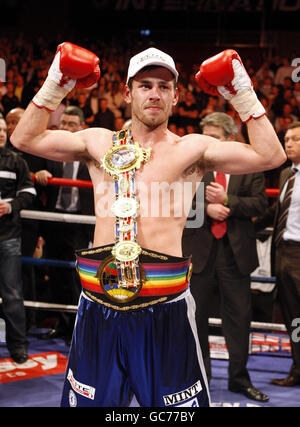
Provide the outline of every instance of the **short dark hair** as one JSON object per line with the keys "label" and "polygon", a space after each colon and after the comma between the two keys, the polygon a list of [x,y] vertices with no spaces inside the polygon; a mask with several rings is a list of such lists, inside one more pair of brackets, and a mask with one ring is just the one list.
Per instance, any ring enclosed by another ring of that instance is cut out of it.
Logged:
{"label": "short dark hair", "polygon": [[80,124],[82,124],[85,120],[84,114],[82,110],[82,109],[78,108],[80,107],[74,106],[67,106],[63,112],[63,114],[75,116],[78,116],[79,118]]}
{"label": "short dark hair", "polygon": [[294,122],[290,124],[287,128],[287,130],[292,129],[299,127],[300,127],[300,121],[294,121]]}

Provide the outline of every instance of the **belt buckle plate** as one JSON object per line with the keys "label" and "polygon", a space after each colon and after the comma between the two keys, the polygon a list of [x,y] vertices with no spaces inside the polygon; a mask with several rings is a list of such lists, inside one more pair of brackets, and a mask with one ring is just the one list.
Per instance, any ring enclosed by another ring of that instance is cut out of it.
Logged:
{"label": "belt buckle plate", "polygon": [[117,262],[114,256],[110,255],[102,261],[97,271],[96,276],[99,280],[100,285],[103,292],[110,300],[119,303],[126,303],[135,299],[139,294],[146,279],[145,272],[140,263],[138,267],[138,278],[136,272],[136,268],[130,265],[121,267],[121,272],[117,266]]}

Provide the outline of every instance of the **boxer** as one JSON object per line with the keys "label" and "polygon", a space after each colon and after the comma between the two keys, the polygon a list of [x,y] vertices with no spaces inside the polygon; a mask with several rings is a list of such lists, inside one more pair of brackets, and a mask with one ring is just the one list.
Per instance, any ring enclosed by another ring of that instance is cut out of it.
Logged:
{"label": "boxer", "polygon": [[[178,216],[172,214],[180,202],[171,199],[170,216],[162,215],[163,199],[159,199],[159,215],[140,215],[137,207],[150,206],[154,196],[151,192],[152,183],[181,184],[192,183],[194,192],[205,171],[214,170],[232,174],[242,174],[276,168],[284,162],[286,157],[274,130],[257,98],[239,55],[234,50],[227,50],[203,62],[196,76],[197,82],[206,92],[224,96],[234,107],[248,127],[250,145],[228,140],[225,144],[209,136],[192,134],[180,138],[168,130],[168,118],[178,101],[177,72],[174,61],[169,55],[155,48],[147,49],[131,58],[124,93],[126,103],[131,104],[132,116],[131,129],[115,133],[103,128],[92,128],[74,133],[58,130],[46,130],[50,112],[55,110],[67,93],[75,87],[82,87],[94,84],[100,76],[99,60],[93,53],[67,42],[59,46],[45,82],[26,110],[12,136],[12,142],[18,149],[43,157],[60,161],[84,161],[88,166],[94,189],[96,222],[93,249],[77,251],[77,267],[83,286],[73,337],[62,400],[62,406],[127,406],[134,394],[140,406],[210,406],[210,398],[194,319],[195,305],[189,290],[190,259],[182,258],[181,239],[188,212]],[[105,214],[103,197],[112,208],[113,215]],[[194,195],[192,191],[185,203],[190,206]],[[105,188],[115,188],[112,192],[102,193]]]}

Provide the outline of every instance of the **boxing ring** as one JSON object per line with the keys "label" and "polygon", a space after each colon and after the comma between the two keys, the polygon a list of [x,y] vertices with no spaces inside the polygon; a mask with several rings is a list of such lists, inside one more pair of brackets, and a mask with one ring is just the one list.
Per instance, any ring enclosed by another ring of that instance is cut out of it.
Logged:
{"label": "boxing ring", "polygon": [[[226,345],[222,336],[212,337],[212,368],[213,376],[210,387],[213,406],[284,406],[284,399],[278,397],[278,387],[274,392],[274,386],[269,384],[269,378],[276,376],[285,376],[291,364],[290,348],[285,325],[280,323],[271,323],[251,321],[251,333],[249,339],[249,370],[253,369],[254,374],[250,372],[251,376],[259,376],[254,381],[255,385],[271,396],[269,404],[256,405],[256,403],[239,394],[229,392],[227,388],[227,372],[228,354],[226,354]],[[59,213],[31,210],[22,210],[20,218],[42,221],[50,221],[94,225],[96,220],[95,216]],[[62,368],[50,381],[56,382],[51,397],[41,401],[40,389],[36,391],[24,406],[59,406],[60,392],[57,392],[57,387],[62,387],[64,376]],[[8,359],[3,359],[7,354],[5,347],[0,341],[0,391],[3,386],[7,397],[0,406],[18,406],[13,400],[18,392],[17,387],[21,385],[22,381],[8,384],[2,381],[3,375],[3,366],[9,365]],[[33,335],[30,339],[29,352],[36,352],[46,345],[46,355],[50,354],[48,349],[59,348],[58,354],[63,354],[66,361],[69,349],[66,343],[61,339],[50,340],[45,342]],[[73,313],[77,313],[77,306],[30,300],[25,300],[24,304],[27,309]],[[27,257],[22,256],[22,262],[36,267],[56,267],[71,269],[75,269],[75,261],[65,261],[54,259]],[[92,188],[92,183],[88,181],[70,180],[59,178],[49,178],[49,185],[83,186],[87,188]],[[276,283],[276,277],[260,277],[252,276],[251,280],[257,282]],[[208,322],[211,328],[220,329],[222,325],[222,319],[211,317]],[[300,392],[297,398],[297,391],[288,398],[292,402],[292,406],[300,406]],[[279,194],[277,189],[268,189],[266,194],[270,197],[275,197]],[[31,357],[30,362],[42,359],[40,354]],[[39,385],[45,380],[41,376]],[[40,386],[34,385],[33,390]],[[293,394],[293,389],[288,391]],[[274,395],[272,404],[272,392]]]}
{"label": "boxing ring", "polygon": [[[21,218],[42,221],[51,221],[80,224],[95,225],[96,221],[95,216],[89,215],[83,215],[32,210],[21,210]],[[41,258],[26,257],[22,257],[22,262],[25,264],[30,264],[34,266],[55,267],[68,268],[75,269],[75,262]],[[77,306],[31,301],[25,300],[24,305],[28,308],[54,310],[60,310],[75,313],[77,310]],[[76,180],[61,178],[48,178],[48,185],[71,186],[75,186],[85,188],[93,188],[92,181]],[[286,331],[285,325],[275,323],[251,322],[251,328],[256,329],[279,331]],[[250,280],[254,282],[271,283],[276,283],[276,277],[264,277],[252,276]],[[279,193],[279,189],[267,189],[265,194],[269,197],[276,197]],[[210,318],[209,321],[210,326],[221,326],[222,323],[221,319],[215,318]]]}

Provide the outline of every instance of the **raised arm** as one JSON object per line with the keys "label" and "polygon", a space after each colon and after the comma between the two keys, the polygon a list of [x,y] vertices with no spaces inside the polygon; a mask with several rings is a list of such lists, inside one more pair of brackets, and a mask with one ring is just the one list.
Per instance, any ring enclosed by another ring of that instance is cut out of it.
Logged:
{"label": "raised arm", "polygon": [[99,60],[93,53],[85,49],[70,43],[62,43],[58,48],[56,54],[49,70],[47,79],[26,110],[11,137],[12,144],[20,150],[42,157],[48,158],[52,160],[67,161],[88,157],[85,131],[73,133],[67,131],[59,130],[52,131],[47,129],[50,113],[56,109],[66,95],[75,87],[81,88],[91,86],[100,78]]}
{"label": "raised arm", "polygon": [[250,145],[234,142],[220,142],[212,138],[202,137],[202,145],[201,160],[207,169],[221,171],[233,174],[239,174],[262,171],[277,168],[286,161],[286,155],[273,127],[265,115],[266,111],[258,99],[252,87],[252,83],[246,71],[238,54],[232,50],[227,50],[201,63],[200,70],[196,75],[196,80],[204,91],[214,96],[222,96],[231,103],[239,114],[242,121],[247,124]]}

